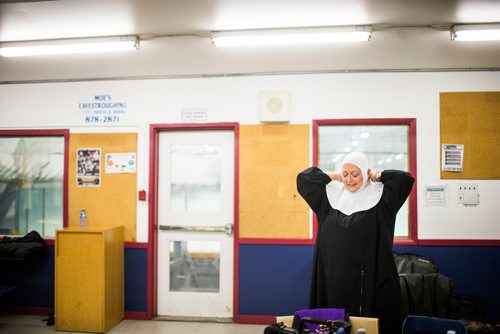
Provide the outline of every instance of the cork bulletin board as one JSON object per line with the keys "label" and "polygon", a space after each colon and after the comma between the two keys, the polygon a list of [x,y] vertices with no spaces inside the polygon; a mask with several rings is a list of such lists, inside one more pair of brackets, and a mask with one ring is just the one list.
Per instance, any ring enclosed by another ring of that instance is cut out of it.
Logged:
{"label": "cork bulletin board", "polygon": [[464,144],[462,172],[441,171],[441,179],[500,179],[500,92],[454,92],[452,93],[440,93],[440,151],[443,144]]}
{"label": "cork bulletin board", "polygon": [[[125,230],[125,241],[136,241],[136,209],[137,173],[105,173],[105,157],[107,153],[124,153],[137,152],[137,133],[86,133],[82,134],[70,134],[70,141],[68,184],[68,222],[69,226],[79,226],[79,213],[81,209],[85,209],[87,213],[87,226],[110,226],[123,225]],[[83,187],[77,185],[77,152],[87,148],[100,149],[100,173],[99,186]]]}
{"label": "cork bulletin board", "polygon": [[303,239],[310,238],[310,212],[308,206],[298,193],[296,189],[296,175],[309,166],[309,125],[267,125],[244,125],[240,127],[240,164],[239,199],[240,203],[239,228],[239,238],[296,238]]}

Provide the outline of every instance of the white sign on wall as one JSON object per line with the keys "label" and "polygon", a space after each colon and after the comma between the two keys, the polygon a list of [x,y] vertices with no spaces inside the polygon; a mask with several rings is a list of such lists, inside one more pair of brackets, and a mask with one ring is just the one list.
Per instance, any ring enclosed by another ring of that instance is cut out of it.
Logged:
{"label": "white sign on wall", "polygon": [[94,94],[89,99],[78,102],[78,109],[83,113],[83,123],[90,125],[109,125],[118,124],[122,122],[127,110],[127,102],[114,99],[112,95],[108,94]]}
{"label": "white sign on wall", "polygon": [[207,120],[207,109],[182,109],[181,113],[181,117],[183,122],[203,122]]}
{"label": "white sign on wall", "polygon": [[105,168],[106,173],[136,173],[136,153],[131,152],[129,153],[107,153],[105,159],[106,163]]}
{"label": "white sign on wall", "polygon": [[462,144],[442,144],[442,171],[462,172],[463,167],[463,163],[464,145]]}
{"label": "white sign on wall", "polygon": [[440,206],[444,206],[446,203],[446,192],[445,185],[439,184],[427,184],[426,187],[425,200],[426,198],[426,205]]}

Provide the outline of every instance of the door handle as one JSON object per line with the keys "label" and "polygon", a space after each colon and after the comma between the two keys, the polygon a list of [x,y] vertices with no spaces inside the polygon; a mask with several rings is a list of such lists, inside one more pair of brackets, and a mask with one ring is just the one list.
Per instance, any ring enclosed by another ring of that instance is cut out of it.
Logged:
{"label": "door handle", "polygon": [[224,226],[188,226],[166,225],[159,225],[159,229],[163,231],[167,231],[188,232],[194,232],[217,233],[225,233],[228,235],[233,235],[233,224],[229,223]]}

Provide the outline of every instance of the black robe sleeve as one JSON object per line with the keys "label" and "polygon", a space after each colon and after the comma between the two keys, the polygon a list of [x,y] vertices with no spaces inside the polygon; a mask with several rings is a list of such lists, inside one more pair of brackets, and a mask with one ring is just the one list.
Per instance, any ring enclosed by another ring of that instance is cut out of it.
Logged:
{"label": "black robe sleeve", "polygon": [[320,169],[316,167],[310,167],[297,175],[297,189],[300,194],[308,204],[313,211],[318,214],[326,206],[328,199],[326,195],[326,185],[331,182],[331,178]]}
{"label": "black robe sleeve", "polygon": [[394,170],[384,170],[381,174],[380,180],[384,185],[383,200],[387,206],[391,214],[395,215],[404,203],[411,192],[414,181],[413,176],[409,173],[404,171]]}

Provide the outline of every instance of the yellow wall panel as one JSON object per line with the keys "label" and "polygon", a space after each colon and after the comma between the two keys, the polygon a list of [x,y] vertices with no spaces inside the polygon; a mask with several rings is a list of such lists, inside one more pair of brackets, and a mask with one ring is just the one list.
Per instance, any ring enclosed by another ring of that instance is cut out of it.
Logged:
{"label": "yellow wall panel", "polygon": [[239,190],[240,208],[239,225],[239,238],[310,238],[310,221],[309,208],[296,190],[296,177],[299,172],[309,166],[309,125],[269,125],[244,125],[240,127],[240,171]]}
{"label": "yellow wall panel", "polygon": [[441,172],[441,179],[500,179],[500,152],[498,148],[500,144],[500,92],[460,92],[456,93],[440,93],[440,130],[441,142],[440,152],[443,144],[464,144],[463,172]]}
{"label": "yellow wall panel", "polygon": [[[69,226],[79,226],[79,213],[81,209],[85,209],[87,213],[87,223],[89,227],[96,226],[111,226],[122,225],[125,229],[125,241],[136,241],[136,209],[137,173],[105,174],[105,154],[110,153],[118,153],[137,152],[137,133],[86,133],[84,134],[71,134],[70,139],[68,192],[68,218]],[[77,187],[77,150],[84,148],[101,148],[101,183],[99,187]]]}

